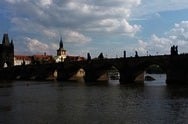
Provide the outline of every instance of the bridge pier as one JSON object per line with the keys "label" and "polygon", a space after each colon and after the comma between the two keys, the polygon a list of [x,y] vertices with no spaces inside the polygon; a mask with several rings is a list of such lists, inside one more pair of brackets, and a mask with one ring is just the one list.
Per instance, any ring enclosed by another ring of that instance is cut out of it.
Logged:
{"label": "bridge pier", "polygon": [[120,71],[120,80],[119,80],[121,84],[133,83],[137,82],[142,83],[144,82],[144,71],[140,71],[132,69],[128,69],[128,71],[126,68],[126,71]]}
{"label": "bridge pier", "polygon": [[177,85],[184,84],[188,84],[188,72],[187,72],[183,70],[177,70],[179,71],[175,70],[174,71],[168,72],[167,75],[166,84],[170,85],[173,84],[179,84]]}
{"label": "bridge pier", "polygon": [[73,71],[72,67],[71,69],[72,65],[67,63],[66,62],[66,66],[65,67],[65,63],[57,63],[57,68],[56,66],[57,74],[56,79],[60,81],[68,81],[68,80],[71,76]]}
{"label": "bridge pier", "polygon": [[134,78],[132,73],[127,71],[120,71],[120,79],[119,80],[120,84],[134,83]]}
{"label": "bridge pier", "polygon": [[86,73],[85,71],[84,81],[87,83],[92,82],[96,82],[97,81],[97,77],[96,74],[93,73],[89,71],[87,71]]}
{"label": "bridge pier", "polygon": [[57,77],[55,78],[59,81],[67,81],[69,77],[68,78],[68,73],[63,72],[62,70],[58,70],[57,73]]}
{"label": "bridge pier", "polygon": [[170,85],[173,84],[177,84],[179,85],[184,84],[188,84],[188,68],[187,64],[188,62],[188,58],[185,56],[171,56],[169,60],[167,72],[167,75],[166,84]]}

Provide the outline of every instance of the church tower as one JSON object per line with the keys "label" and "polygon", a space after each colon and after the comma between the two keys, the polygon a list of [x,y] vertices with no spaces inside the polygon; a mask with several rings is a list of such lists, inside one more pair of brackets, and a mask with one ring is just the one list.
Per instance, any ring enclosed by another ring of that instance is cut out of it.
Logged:
{"label": "church tower", "polygon": [[7,65],[5,66],[12,67],[14,64],[14,46],[13,41],[12,39],[10,43],[8,35],[6,32],[3,36],[2,44],[0,44],[0,68],[4,67],[5,63]]}
{"label": "church tower", "polygon": [[62,36],[59,43],[59,49],[57,51],[57,57],[56,62],[63,62],[65,60],[67,56],[66,51],[63,47],[63,45]]}

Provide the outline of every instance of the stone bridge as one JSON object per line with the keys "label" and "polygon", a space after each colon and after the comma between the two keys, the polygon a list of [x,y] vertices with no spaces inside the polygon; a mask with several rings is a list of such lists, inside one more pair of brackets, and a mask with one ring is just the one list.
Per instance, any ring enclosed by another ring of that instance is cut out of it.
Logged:
{"label": "stone bridge", "polygon": [[119,78],[120,83],[128,83],[135,82],[138,76],[142,76],[141,80],[138,81],[143,81],[144,77],[143,73],[149,66],[154,64],[158,65],[165,71],[167,76],[166,83],[169,84],[183,84],[188,83],[188,54],[182,54],[180,55],[170,55],[152,56],[136,57],[118,58],[112,59],[114,58],[108,59],[96,59],[85,61],[75,62],[74,60],[73,62],[67,61],[61,63],[57,63],[37,65],[33,65],[17,66],[9,68],[0,69],[0,78],[3,79],[8,79],[37,80],[50,80],[54,79],[66,81],[66,80],[70,80],[80,69],[84,70],[84,77],[85,82],[93,82],[100,81],[101,76],[107,73],[107,71],[113,67],[114,67],[119,71],[120,75],[120,80]]}
{"label": "stone bridge", "polygon": [[[120,83],[128,83],[135,82],[138,76],[142,76],[141,80],[138,81],[142,81],[144,80],[144,76],[143,74],[146,69],[150,66],[154,64],[159,65],[165,72],[167,76],[166,82],[167,84],[172,83],[177,83],[179,84],[184,83],[188,83],[188,54],[183,54],[181,55],[167,55],[155,56],[135,57],[124,58],[108,59],[99,59],[81,62],[70,62],[72,63],[67,62],[63,63],[59,63],[58,67],[59,79],[66,80],[68,79],[74,74],[81,68],[85,71],[85,75],[84,78],[86,82],[94,82],[99,80],[101,76],[105,74],[112,67],[114,67],[119,71],[120,75],[120,80],[119,78]],[[67,70],[65,71],[62,70]]]}

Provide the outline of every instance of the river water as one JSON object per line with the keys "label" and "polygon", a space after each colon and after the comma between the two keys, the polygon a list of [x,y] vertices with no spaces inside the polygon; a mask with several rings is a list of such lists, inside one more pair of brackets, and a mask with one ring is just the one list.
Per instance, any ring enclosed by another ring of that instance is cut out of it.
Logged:
{"label": "river water", "polygon": [[150,81],[140,84],[134,84],[120,85],[118,81],[110,81],[107,83],[87,85],[82,82],[62,82],[50,81],[46,82],[28,81],[21,81],[5,82],[1,81],[0,86],[0,124],[188,124],[188,86],[166,86],[164,80],[165,75],[153,75],[159,78],[155,81]]}

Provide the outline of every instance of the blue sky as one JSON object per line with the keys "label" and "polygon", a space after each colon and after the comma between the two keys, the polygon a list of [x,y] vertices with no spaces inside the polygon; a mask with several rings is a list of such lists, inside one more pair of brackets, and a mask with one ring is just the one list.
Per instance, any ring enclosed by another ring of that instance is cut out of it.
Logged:
{"label": "blue sky", "polygon": [[68,52],[69,55],[76,55],[85,56],[89,51],[92,57],[97,57],[101,51],[106,57],[119,57],[123,56],[123,51],[127,50],[127,56],[134,56],[136,49],[139,55],[146,55],[147,52],[152,55],[159,54],[170,54],[170,45],[178,45],[179,51],[181,53],[188,53],[188,0],[118,0],[44,0],[1,0],[0,3],[0,35],[3,36],[3,34],[7,32],[14,41],[15,47],[15,54],[42,54],[45,52],[48,54],[55,55],[58,48],[59,42],[61,35],[64,42],[64,47]]}

